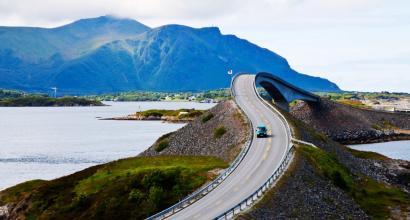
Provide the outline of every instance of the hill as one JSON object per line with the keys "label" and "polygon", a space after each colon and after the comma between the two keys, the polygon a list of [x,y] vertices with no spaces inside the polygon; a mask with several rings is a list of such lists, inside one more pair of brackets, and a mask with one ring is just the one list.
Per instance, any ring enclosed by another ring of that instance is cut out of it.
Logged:
{"label": "hill", "polygon": [[363,109],[331,101],[323,97],[319,103],[312,104],[308,104],[304,102],[300,102],[291,107],[291,114],[298,119],[308,124],[318,131],[322,132],[334,140],[346,144],[355,144],[406,139],[410,139],[409,131],[410,129],[410,114],[406,113],[397,113],[378,111]]}
{"label": "hill", "polygon": [[29,91],[44,91],[57,85],[61,94],[80,94],[103,93],[136,90],[167,91],[192,91],[205,90],[229,87],[230,77],[226,74],[227,70],[232,69],[236,72],[255,72],[264,71],[271,72],[298,86],[311,91],[339,91],[338,86],[325,79],[301,74],[293,70],[284,58],[273,52],[232,35],[223,35],[218,28],[214,27],[198,29],[180,25],[167,25],[152,29],[134,20],[104,16],[99,18],[85,19],[60,27],[48,29],[42,28],[10,27],[0,27],[0,88],[17,89]]}

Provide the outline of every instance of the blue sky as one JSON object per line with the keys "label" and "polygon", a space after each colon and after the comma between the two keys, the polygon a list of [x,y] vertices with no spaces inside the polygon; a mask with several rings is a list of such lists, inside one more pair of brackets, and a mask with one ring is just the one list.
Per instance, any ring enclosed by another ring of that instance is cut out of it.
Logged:
{"label": "blue sky", "polygon": [[342,89],[365,91],[389,91],[410,92],[410,1],[402,0],[245,0],[205,0],[201,1],[193,0],[89,0],[85,1],[81,0],[36,0],[34,5],[32,0],[0,0],[0,25],[17,26],[35,26],[52,27],[67,23],[81,18],[94,17],[107,14],[133,18],[152,27],[173,23],[183,24],[196,27],[219,26],[224,34],[233,34],[267,48],[285,57],[294,69],[306,74],[324,77],[336,82]]}

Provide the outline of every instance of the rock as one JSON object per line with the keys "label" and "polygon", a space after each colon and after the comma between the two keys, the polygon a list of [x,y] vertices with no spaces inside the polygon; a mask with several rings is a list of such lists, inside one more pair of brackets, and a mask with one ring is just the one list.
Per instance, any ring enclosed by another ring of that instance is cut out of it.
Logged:
{"label": "rock", "polygon": [[[169,146],[160,152],[155,151],[154,147],[158,142],[142,153],[140,154],[153,156],[158,155],[185,155],[208,156],[215,156],[222,159],[227,162],[232,161],[240,151],[249,136],[249,129],[246,117],[242,114],[234,101],[223,101],[208,111],[214,115],[210,120],[203,122],[201,117],[197,118],[182,128],[171,134],[167,137]],[[214,137],[214,130],[221,126],[226,127],[224,128],[228,131],[219,138]]]}
{"label": "rock", "polygon": [[4,220],[8,219],[9,215],[9,209],[8,205],[3,205],[5,206],[0,206],[0,220]]}

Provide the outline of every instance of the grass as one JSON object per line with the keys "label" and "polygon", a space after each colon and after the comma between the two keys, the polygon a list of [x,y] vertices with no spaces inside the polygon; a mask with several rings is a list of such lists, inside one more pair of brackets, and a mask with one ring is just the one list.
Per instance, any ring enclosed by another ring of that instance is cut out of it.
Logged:
{"label": "grass", "polygon": [[357,108],[366,109],[370,109],[371,107],[361,102],[361,101],[356,100],[340,99],[342,100],[337,100],[337,102],[347,105]]}
{"label": "grass", "polygon": [[347,150],[354,156],[359,158],[368,159],[384,161],[389,160],[387,157],[377,153],[373,152],[361,151],[357,150],[347,147]]}
{"label": "grass", "polygon": [[6,198],[8,203],[20,201],[17,195],[30,195],[30,200],[23,213],[27,219],[143,219],[175,203],[205,183],[210,177],[208,171],[217,168],[226,168],[228,164],[214,157],[172,156],[159,156],[157,157],[138,157],[125,159],[89,168],[71,175],[51,181],[25,183],[7,190],[0,192],[0,198]]}
{"label": "grass", "polygon": [[160,141],[156,146],[155,144],[154,150],[158,152],[160,152],[169,146],[169,144],[168,140],[164,140]]}
{"label": "grass", "polygon": [[225,127],[224,126],[220,126],[214,129],[214,137],[217,138],[221,138],[227,131]]}
{"label": "grass", "polygon": [[28,181],[17,185],[12,187],[5,190],[1,193],[0,202],[0,206],[4,205],[11,202],[15,201],[21,198],[26,195],[28,191],[29,192],[37,188],[41,185],[47,181],[41,180],[31,180],[33,181]]}
{"label": "grass", "polygon": [[354,180],[352,175],[347,168],[340,164],[334,156],[320,149],[307,146],[300,146],[299,148],[303,155],[317,168],[318,172],[326,178],[332,181],[334,185],[340,188],[350,195],[364,211],[374,219],[388,219],[390,216],[390,207],[405,209],[410,205],[410,198],[401,190],[373,180],[365,176],[361,176],[358,180]]}
{"label": "grass", "polygon": [[213,114],[209,112],[210,113],[208,113],[204,115],[203,115],[201,119],[202,123],[205,123],[214,117],[214,115]]}
{"label": "grass", "polygon": [[[172,116],[180,118],[192,118],[197,117],[203,114],[204,110],[186,109],[171,110],[159,109],[150,109],[152,110],[148,110],[136,113],[137,115],[141,115],[147,117],[152,116],[157,117],[168,116]],[[186,112],[186,114],[179,114],[182,112]]]}

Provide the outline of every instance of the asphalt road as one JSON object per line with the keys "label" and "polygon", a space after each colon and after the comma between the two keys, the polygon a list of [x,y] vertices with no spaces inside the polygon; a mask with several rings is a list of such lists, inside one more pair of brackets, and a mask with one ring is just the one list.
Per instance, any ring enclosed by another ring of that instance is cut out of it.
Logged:
{"label": "asphalt road", "polygon": [[208,194],[196,202],[168,218],[169,219],[187,219],[191,220],[195,219],[212,219],[223,213],[242,201],[256,191],[269,178],[285,156],[289,143],[289,138],[284,124],[279,117],[275,114],[259,100],[254,90],[254,75],[241,75],[236,78],[233,86],[236,94],[236,102],[243,110],[247,116],[252,122],[254,127],[254,131],[259,124],[265,124],[269,131],[270,137],[266,138],[258,138],[254,135],[253,143],[244,159],[234,172],[216,188]]}

